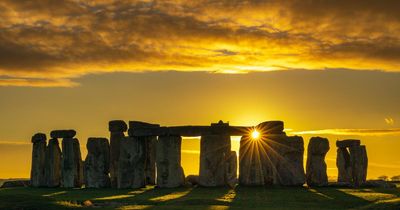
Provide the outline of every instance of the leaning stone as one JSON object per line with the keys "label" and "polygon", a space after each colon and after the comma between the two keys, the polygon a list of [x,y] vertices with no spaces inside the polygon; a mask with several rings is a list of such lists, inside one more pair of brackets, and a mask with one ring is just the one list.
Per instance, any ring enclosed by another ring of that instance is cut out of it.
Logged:
{"label": "leaning stone", "polygon": [[363,144],[362,146],[356,146],[350,147],[350,159],[352,170],[352,179],[353,183],[352,183],[355,187],[359,187],[363,185],[366,181],[367,174],[368,160],[367,155],[366,148]]}
{"label": "leaning stone", "polygon": [[140,188],[145,186],[145,167],[146,155],[145,151],[146,147],[146,142],[142,139],[134,137],[126,137],[121,140],[120,155],[119,159],[118,174],[118,188]]}
{"label": "leaning stone", "polygon": [[87,147],[88,153],[86,158],[84,167],[85,175],[85,186],[88,188],[100,188],[109,187],[110,185],[109,169],[110,163],[110,150],[109,146],[108,139],[104,138],[89,138],[87,142]]}
{"label": "leaning stone", "polygon": [[47,187],[58,187],[60,186],[61,176],[61,150],[60,148],[58,139],[50,139],[48,145],[46,149],[45,174],[47,185]]}
{"label": "leaning stone", "polygon": [[340,148],[343,148],[355,146],[360,146],[360,140],[356,140],[351,139],[347,140],[336,141],[336,146]]}
{"label": "leaning stone", "polygon": [[306,172],[307,186],[328,186],[327,166],[325,161],[325,157],[330,148],[328,139],[319,137],[312,137],[309,142],[307,155]]}
{"label": "leaning stone", "polygon": [[127,130],[127,126],[125,122],[121,120],[114,120],[109,122],[110,140],[110,172],[111,186],[116,189],[118,182],[118,168],[120,152],[120,146],[121,138],[122,140],[125,136],[124,132]]}
{"label": "leaning stone", "polygon": [[156,183],[156,152],[157,136],[151,136],[147,137],[144,137],[146,142],[146,159],[145,168],[146,184],[155,185]]}
{"label": "leaning stone", "polygon": [[113,121],[109,121],[109,131],[112,132],[123,132],[127,131],[127,124],[122,120],[111,120]]}
{"label": "leaning stone", "polygon": [[157,144],[156,164],[157,166],[157,186],[163,188],[171,188],[176,187],[183,186],[185,181],[184,171],[181,165],[181,144],[182,138],[179,136],[159,136]]}
{"label": "leaning stone", "polygon": [[272,151],[277,154],[273,159],[275,170],[276,168],[276,173],[274,176],[274,184],[286,186],[302,186],[306,180],[303,163],[304,149],[304,145],[303,138],[299,136],[284,136],[286,137],[281,136],[275,139],[271,138],[275,142],[271,144]]}
{"label": "leaning stone", "polygon": [[72,138],[76,135],[76,131],[71,129],[69,130],[57,130],[51,131],[50,135],[52,139],[53,138]]}
{"label": "leaning stone", "polygon": [[337,156],[336,163],[338,170],[338,182],[341,183],[345,183],[350,184],[352,180],[351,175],[352,177],[352,169],[350,161],[350,155],[349,151],[346,148],[340,147],[337,150]]}
{"label": "leaning stone", "polygon": [[201,135],[200,161],[199,185],[209,187],[223,186],[227,183],[225,181],[226,173],[226,161],[230,153],[230,146],[231,148],[230,140],[230,136],[222,135],[206,135],[202,136]]}
{"label": "leaning stone", "polygon": [[80,151],[79,142],[77,139],[69,138],[64,138],[62,141],[62,162],[61,167],[62,177],[61,184],[62,182],[62,187],[69,188],[77,187],[81,187],[83,180],[83,168]]}
{"label": "leaning stone", "polygon": [[34,187],[39,187],[46,186],[45,173],[45,165],[46,143],[46,135],[41,133],[40,133],[33,135],[32,140],[33,145],[32,154],[31,176],[31,185]]}
{"label": "leaning stone", "polygon": [[225,178],[225,182],[229,187],[234,188],[238,181],[237,176],[237,156],[236,151],[231,151],[227,158],[226,165]]}

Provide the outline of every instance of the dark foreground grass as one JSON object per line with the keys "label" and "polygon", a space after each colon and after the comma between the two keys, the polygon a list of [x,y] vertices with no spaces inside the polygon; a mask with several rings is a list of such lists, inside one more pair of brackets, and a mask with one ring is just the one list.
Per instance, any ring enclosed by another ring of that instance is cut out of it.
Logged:
{"label": "dark foreground grass", "polygon": [[400,209],[400,192],[399,188],[393,189],[381,189],[377,188],[369,189],[342,189],[330,187],[326,188],[279,188],[237,187],[236,189],[222,188],[199,188],[156,189],[152,187],[138,190],[96,189],[67,189],[25,188],[18,188],[0,189],[0,209],[29,209],[33,210],[60,209],[152,209],[183,209],[187,210],[208,209],[310,209]]}

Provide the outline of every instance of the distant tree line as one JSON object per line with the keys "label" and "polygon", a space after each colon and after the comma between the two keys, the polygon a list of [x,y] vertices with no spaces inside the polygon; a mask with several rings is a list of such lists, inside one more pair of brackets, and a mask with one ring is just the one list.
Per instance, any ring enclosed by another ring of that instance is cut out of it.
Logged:
{"label": "distant tree line", "polygon": [[[389,181],[389,177],[385,175],[381,175],[383,176],[379,176],[378,179],[381,180],[385,181]],[[391,176],[390,181],[400,181],[400,175],[397,175],[392,177]]]}

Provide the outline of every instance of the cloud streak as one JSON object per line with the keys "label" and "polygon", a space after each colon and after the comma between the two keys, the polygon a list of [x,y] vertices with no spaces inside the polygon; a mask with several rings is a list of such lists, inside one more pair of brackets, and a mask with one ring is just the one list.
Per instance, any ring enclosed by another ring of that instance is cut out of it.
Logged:
{"label": "cloud streak", "polygon": [[306,135],[310,134],[323,135],[334,135],[363,136],[375,136],[396,135],[400,135],[400,128],[394,128],[392,129],[328,129],[316,130],[298,131],[294,131],[290,132],[290,134],[295,135]]}

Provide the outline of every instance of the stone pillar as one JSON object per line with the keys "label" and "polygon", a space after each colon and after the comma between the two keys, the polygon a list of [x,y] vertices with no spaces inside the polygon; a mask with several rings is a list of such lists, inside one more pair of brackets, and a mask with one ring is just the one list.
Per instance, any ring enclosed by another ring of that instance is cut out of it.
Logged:
{"label": "stone pillar", "polygon": [[181,144],[182,138],[179,136],[159,136],[157,144],[156,164],[157,166],[157,186],[163,188],[169,188],[178,187],[184,185],[185,179],[184,173],[183,169],[181,165]]}
{"label": "stone pillar", "polygon": [[227,160],[230,155],[230,146],[231,148],[230,136],[224,135],[214,135],[205,135],[201,137],[200,160],[199,183],[200,186],[211,187],[220,186],[224,186],[226,183],[225,179],[226,175],[226,167]]}
{"label": "stone pillar", "polygon": [[111,186],[115,188],[117,187],[118,179],[117,181],[118,175],[118,167],[119,163],[118,162],[120,155],[120,146],[121,138],[122,140],[125,136],[124,132],[127,131],[127,125],[124,121],[120,120],[114,120],[109,122],[110,140],[110,170]]}
{"label": "stone pillar", "polygon": [[234,188],[237,183],[237,155],[235,151],[230,151],[230,153],[227,158],[227,160],[225,164],[225,182],[229,187]]}
{"label": "stone pillar", "polygon": [[39,187],[46,186],[45,173],[45,164],[46,142],[46,135],[42,133],[37,133],[32,137],[31,141],[33,144],[32,155],[31,176],[31,186],[35,187]]}
{"label": "stone pillar", "polygon": [[79,143],[78,139],[72,137],[76,136],[76,131],[72,130],[56,130],[51,132],[51,138],[62,138],[62,150],[61,173],[61,186],[67,188],[77,187],[81,187],[83,183],[83,167],[80,149]]}
{"label": "stone pillar", "polygon": [[85,160],[85,165],[84,169],[85,173],[85,187],[90,188],[99,188],[110,187],[109,166],[110,168],[110,149],[108,139],[104,138],[89,138],[87,142],[87,148],[88,152],[87,156]]}
{"label": "stone pillar", "polygon": [[120,141],[120,145],[121,145],[120,149],[120,153],[118,169],[118,188],[140,188],[145,186],[145,170],[146,152],[145,154],[146,148],[146,141],[142,138],[130,137],[126,137]]}
{"label": "stone pillar", "polygon": [[60,186],[61,178],[61,150],[60,148],[58,139],[54,138],[50,139],[48,145],[46,149],[45,173],[45,174],[47,185],[47,187],[58,187]]}
{"label": "stone pillar", "polygon": [[145,137],[146,139],[146,159],[145,168],[146,184],[155,185],[156,183],[156,152],[157,136],[148,136],[150,137]]}
{"label": "stone pillar", "polygon": [[363,145],[359,145],[361,146],[350,147],[350,159],[352,170],[352,178],[353,184],[355,187],[359,187],[363,185],[366,181],[367,174],[368,160],[367,156],[366,147]]}
{"label": "stone pillar", "polygon": [[274,161],[276,170],[274,177],[274,184],[286,186],[302,186],[306,180],[303,163],[304,156],[304,145],[303,138],[299,136],[286,136],[280,135],[272,144],[272,148],[277,154]]}
{"label": "stone pillar", "polygon": [[348,140],[336,141],[336,146],[338,147],[337,152],[337,156],[336,163],[338,170],[338,182],[343,183],[345,183],[351,185],[353,182],[352,173],[353,175],[353,169],[351,161],[351,157],[350,148],[355,148],[360,146],[360,140],[356,140],[350,139]]}
{"label": "stone pillar", "polygon": [[306,177],[308,186],[328,186],[327,166],[325,161],[325,157],[330,148],[328,139],[319,137],[312,137],[309,142],[308,147],[307,159],[306,168]]}

